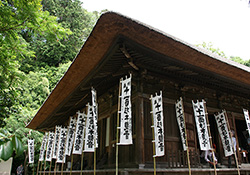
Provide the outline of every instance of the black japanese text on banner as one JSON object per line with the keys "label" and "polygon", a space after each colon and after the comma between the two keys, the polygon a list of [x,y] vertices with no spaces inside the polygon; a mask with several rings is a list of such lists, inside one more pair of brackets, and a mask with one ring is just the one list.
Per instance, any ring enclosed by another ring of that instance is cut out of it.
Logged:
{"label": "black japanese text on banner", "polygon": [[52,159],[53,144],[54,142],[54,132],[49,132],[48,139],[47,147],[46,151],[46,155],[45,160],[47,161],[51,161]]}
{"label": "black japanese text on banner", "polygon": [[227,122],[224,111],[218,114],[219,115],[215,115],[214,114],[215,118],[217,125],[220,136],[222,143],[224,149],[225,157],[230,156],[233,154],[232,144],[230,134],[229,136],[229,131]]}
{"label": "black japanese text on banner", "polygon": [[94,139],[95,148],[99,147],[98,146],[98,124],[97,126],[98,120],[98,108],[97,97],[97,93],[95,89],[93,88],[91,89],[92,97],[92,105],[94,117],[94,124],[95,130],[94,128],[95,133],[94,134],[94,138],[95,140]]}
{"label": "black japanese text on banner", "polygon": [[162,92],[160,92],[160,95],[156,95],[154,98],[151,94],[151,101],[153,118],[153,122],[154,122],[152,127],[154,128],[154,139],[156,139],[152,142],[155,142],[155,153],[154,157],[164,156],[165,152],[164,145],[164,130],[163,113],[163,105]]}
{"label": "black japanese text on banner", "polygon": [[70,120],[68,128],[67,139],[67,144],[65,150],[65,154],[69,156],[70,156],[73,144],[73,142],[75,134],[76,123],[76,119],[75,119],[72,117],[70,117]]}
{"label": "black japanese text on banner", "polygon": [[94,122],[94,118],[93,107],[91,105],[87,104],[88,111],[87,113],[86,128],[85,141],[84,152],[94,152],[95,149],[94,144],[94,137],[95,131]]}
{"label": "black japanese text on banner", "polygon": [[28,142],[28,151],[29,161],[30,165],[32,163],[34,163],[34,140],[33,139],[29,139]]}
{"label": "black japanese text on banner", "polygon": [[200,145],[200,149],[203,150],[210,150],[211,148],[210,144],[208,131],[207,127],[206,116],[204,104],[203,100],[202,102],[197,101],[197,102],[192,101],[194,113],[195,120],[197,129],[198,137]]}
{"label": "black japanese text on banner", "polygon": [[47,141],[48,133],[44,133],[46,134],[44,135],[42,143],[40,148],[39,161],[43,161],[44,160],[44,156],[46,148]]}
{"label": "black japanese text on banner", "polygon": [[59,141],[61,130],[61,126],[56,126],[55,131],[54,141],[53,145],[53,149],[52,156],[53,154],[52,158],[54,159],[57,159],[57,153],[59,145]]}
{"label": "black japanese text on banner", "polygon": [[66,140],[67,136],[67,128],[61,128],[60,136],[59,138],[59,142],[58,147],[59,145],[57,152],[57,161],[55,162],[60,163],[65,163],[66,156],[65,153]]}
{"label": "black japanese text on banner", "polygon": [[121,85],[121,96],[118,98],[121,98],[121,102],[120,117],[121,115],[120,124],[120,128],[119,126],[120,132],[120,142],[117,144],[122,145],[128,145],[133,144],[132,135],[132,118],[131,99],[131,80],[132,76],[130,73],[130,77],[120,81]]}
{"label": "black japanese text on banner", "polygon": [[186,128],[184,114],[184,109],[182,99],[181,97],[179,101],[178,99],[175,105],[176,111],[177,122],[179,126],[180,134],[182,142],[183,147],[183,151],[184,149],[186,152],[187,148],[186,132]]}
{"label": "black japanese text on banner", "polygon": [[243,110],[243,114],[244,112],[245,120],[247,125],[247,129],[250,137],[250,123],[249,114],[248,110],[244,109]]}
{"label": "black japanese text on banner", "polygon": [[86,114],[82,113],[79,111],[76,113],[78,114],[76,126],[74,142],[73,150],[72,154],[76,154],[80,155],[82,154],[84,138],[85,126]]}

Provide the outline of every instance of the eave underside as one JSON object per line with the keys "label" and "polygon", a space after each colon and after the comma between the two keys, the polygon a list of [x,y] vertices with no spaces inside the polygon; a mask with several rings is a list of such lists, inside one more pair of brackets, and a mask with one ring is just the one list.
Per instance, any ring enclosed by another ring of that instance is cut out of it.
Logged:
{"label": "eave underside", "polygon": [[[195,84],[230,94],[246,98],[250,98],[250,86],[219,75],[194,66],[192,65],[158,53],[135,42],[123,36],[119,36],[102,59],[102,60],[95,69],[91,71],[88,75],[72,93],[68,98],[63,101],[45,121],[36,128],[38,130],[50,130],[56,125],[61,125],[68,120],[69,116],[74,115],[79,110],[83,108],[90,100],[90,88],[93,87],[97,90],[99,96],[100,96],[109,90],[112,86],[118,86],[119,80],[121,77],[127,75],[131,72],[138,75],[146,74],[161,77],[165,79],[169,79],[181,84]],[[125,48],[126,54],[124,51]]]}

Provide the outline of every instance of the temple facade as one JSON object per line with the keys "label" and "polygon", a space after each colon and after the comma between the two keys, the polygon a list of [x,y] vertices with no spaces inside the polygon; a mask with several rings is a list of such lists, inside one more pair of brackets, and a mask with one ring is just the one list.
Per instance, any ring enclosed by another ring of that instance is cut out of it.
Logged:
{"label": "temple facade", "polygon": [[[181,96],[183,101],[192,174],[209,174],[214,172],[201,158],[202,152],[199,145],[192,105],[192,100],[205,100],[207,109],[212,141],[215,147],[219,167],[217,170],[219,174],[237,174],[237,168],[228,168],[228,160],[225,156],[215,120],[214,115],[223,110],[227,112],[230,128],[235,132],[237,152],[241,174],[247,174],[250,170],[248,166],[248,154],[244,150],[248,150],[247,140],[249,136],[247,131],[247,127],[243,113],[243,109],[250,109],[250,68],[213,54],[139,22],[113,12],[109,12],[102,15],[77,56],[65,74],[27,127],[38,131],[54,131],[57,125],[68,126],[70,116],[77,117],[77,111],[86,112],[86,104],[91,101],[91,86],[97,90],[98,114],[98,147],[96,151],[96,162],[97,174],[115,174],[117,118],[118,110],[119,82],[121,78],[132,74],[132,123],[133,145],[119,146],[119,174],[153,174],[153,166],[152,121],[150,99],[151,95],[162,91],[163,103],[165,156],[156,158],[157,174],[188,173],[187,154],[183,149],[176,117],[175,103]],[[92,173],[94,158],[93,153],[84,153],[84,173]],[[80,156],[74,154],[73,173],[79,173],[79,166]],[[69,173],[68,169],[65,165],[65,173]],[[67,156],[67,163],[72,159]]]}

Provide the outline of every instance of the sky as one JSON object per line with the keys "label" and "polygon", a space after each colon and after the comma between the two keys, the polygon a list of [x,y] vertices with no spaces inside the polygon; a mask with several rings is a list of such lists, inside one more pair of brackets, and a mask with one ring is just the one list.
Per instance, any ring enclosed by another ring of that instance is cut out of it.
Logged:
{"label": "sky", "polygon": [[194,45],[211,42],[214,48],[218,48],[225,53],[227,57],[234,56],[238,56],[245,60],[250,60],[250,9],[247,0],[82,0],[84,8],[91,12],[94,11],[100,11],[105,9],[119,13],[144,23],[176,37],[184,41]]}

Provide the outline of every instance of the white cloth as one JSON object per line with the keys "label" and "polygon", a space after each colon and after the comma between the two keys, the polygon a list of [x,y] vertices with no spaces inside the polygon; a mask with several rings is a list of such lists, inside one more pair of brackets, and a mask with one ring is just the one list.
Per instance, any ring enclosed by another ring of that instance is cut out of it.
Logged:
{"label": "white cloth", "polygon": [[236,153],[236,138],[234,137],[232,137],[232,141],[234,150]]}
{"label": "white cloth", "polygon": [[[212,155],[214,155],[214,159],[217,163],[217,159],[214,153],[215,152],[209,151],[211,150],[207,150],[205,151],[205,155],[204,159],[208,162],[213,162],[213,156]],[[214,154],[212,154],[212,153],[213,153]]]}

